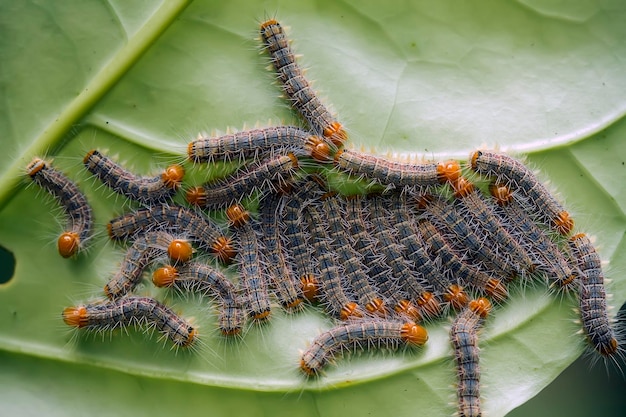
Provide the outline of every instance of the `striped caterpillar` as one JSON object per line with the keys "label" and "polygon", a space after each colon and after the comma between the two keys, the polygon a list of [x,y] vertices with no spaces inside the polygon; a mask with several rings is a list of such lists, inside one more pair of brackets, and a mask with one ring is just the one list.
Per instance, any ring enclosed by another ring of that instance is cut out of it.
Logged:
{"label": "striped caterpillar", "polygon": [[298,169],[298,159],[294,154],[290,153],[286,155],[280,155],[263,162],[244,172],[213,184],[206,184],[200,187],[193,187],[187,190],[186,198],[189,203],[205,208],[211,208],[215,209],[222,208],[238,203],[245,197],[249,196],[255,191],[275,191],[275,187],[284,184]]}
{"label": "striped caterpillar", "polygon": [[271,308],[266,279],[261,267],[259,253],[259,243],[254,228],[252,227],[249,212],[239,205],[234,205],[229,207],[226,211],[227,216],[231,223],[236,229],[236,243],[238,251],[235,261],[239,268],[241,286],[245,294],[247,307],[251,316],[254,320],[261,321],[269,319],[271,312]]}
{"label": "striped caterpillar", "polygon": [[334,156],[335,166],[340,170],[361,178],[373,180],[383,185],[400,188],[407,187],[424,191],[431,189],[443,183],[456,180],[460,174],[460,165],[456,161],[416,164],[395,162],[378,156],[370,155],[346,149],[340,149]]}
{"label": "striped caterpillar", "polygon": [[356,317],[361,317],[362,313],[358,304],[347,295],[345,291],[346,287],[342,279],[335,255],[330,244],[328,231],[324,221],[324,217],[314,201],[307,201],[318,186],[316,182],[310,180],[303,183],[300,188],[292,197],[299,201],[302,211],[302,217],[309,228],[315,261],[319,270],[319,290],[321,298],[325,301],[325,306],[329,313],[335,317],[345,320]]}
{"label": "striped caterpillar", "polygon": [[273,19],[262,23],[260,29],[261,38],[267,51],[270,55],[279,79],[283,85],[283,90],[293,106],[308,122],[313,130],[327,139],[335,146],[341,146],[347,138],[347,134],[341,124],[335,119],[317,96],[304,76],[303,72],[296,61],[285,33],[279,22]]}
{"label": "striped caterpillar", "polygon": [[103,155],[97,150],[91,150],[84,158],[83,163],[88,170],[116,192],[140,203],[146,205],[158,202],[163,202],[171,199],[179,188],[185,172],[183,167],[177,164],[171,165],[166,168],[163,173],[155,177],[141,177],[134,174],[115,163],[109,158]]}
{"label": "striped caterpillar", "polygon": [[[446,270],[454,277],[465,285],[473,287],[487,294],[497,301],[502,303],[508,296],[508,291],[500,279],[492,277],[478,269],[464,262],[453,250],[447,243],[428,219],[421,219],[418,223],[418,228],[427,246],[431,257],[440,260],[441,266]],[[458,309],[461,305],[454,305]]]}
{"label": "striped caterpillar", "polygon": [[94,331],[112,330],[119,327],[145,324],[153,326],[178,347],[187,347],[192,345],[198,336],[198,330],[163,304],[151,298],[143,297],[127,296],[114,301],[106,301],[69,307],[65,308],[62,314],[63,320],[69,326]]}
{"label": "striped caterpillar", "polygon": [[33,181],[55,197],[63,207],[68,217],[66,229],[58,238],[57,243],[59,254],[65,259],[73,256],[83,249],[85,243],[91,235],[93,224],[92,210],[85,196],[72,181],[41,158],[34,158],[25,169]]}
{"label": "striped caterpillar", "polygon": [[369,198],[369,207],[371,210],[370,229],[373,236],[379,241],[379,247],[387,262],[392,267],[392,273],[396,279],[404,285],[405,292],[415,301],[423,316],[432,317],[437,317],[441,312],[441,306],[439,302],[433,294],[425,288],[422,282],[422,277],[415,272],[415,268],[411,268],[410,262],[405,259],[403,255],[403,248],[397,243],[397,239],[392,233],[392,229],[388,219],[388,214],[383,205],[383,200],[381,196],[374,195]]}
{"label": "striped caterpillar", "polygon": [[340,325],[322,334],[315,339],[312,344],[302,355],[300,365],[301,370],[311,377],[319,374],[324,366],[340,352],[349,350],[375,348],[397,349],[403,345],[423,346],[428,339],[427,331],[422,327],[412,322],[375,320],[362,320],[355,323]]}
{"label": "striped caterpillar", "polygon": [[480,374],[479,361],[478,332],[491,310],[491,303],[485,297],[470,301],[467,308],[460,312],[455,318],[449,334],[454,353],[457,371],[458,384],[457,388],[458,412],[460,417],[480,417],[482,414],[480,400]]}
{"label": "striped caterpillar", "polygon": [[457,242],[463,242],[458,245],[467,248],[476,260],[510,279],[514,278],[518,272],[514,265],[509,262],[498,255],[491,247],[484,245],[482,239],[473,232],[468,220],[457,211],[454,206],[441,197],[432,195],[422,195],[418,202],[418,206],[424,213],[426,217],[432,219],[437,225],[445,228],[454,234]]}
{"label": "striped caterpillar", "polygon": [[569,238],[569,245],[573,253],[573,259],[582,273],[581,278],[579,300],[583,328],[590,342],[595,350],[604,356],[611,356],[619,352],[619,344],[608,318],[604,280],[600,258],[587,234],[579,233]]}
{"label": "striped caterpillar", "polygon": [[547,274],[548,279],[560,289],[566,290],[573,286],[576,281],[577,275],[570,266],[561,251],[542,228],[532,220],[529,214],[522,206],[508,187],[500,184],[492,183],[489,188],[492,195],[498,206],[497,212],[503,219],[503,223],[512,229],[512,235],[516,236],[522,243],[524,247],[532,257],[538,271]]}
{"label": "striped caterpillar", "polygon": [[447,278],[429,256],[426,243],[422,235],[414,227],[414,223],[410,216],[406,199],[401,194],[397,193],[391,197],[390,212],[393,226],[398,233],[400,240],[400,244],[404,249],[404,254],[405,258],[413,262],[414,267],[422,274],[442,297],[448,303],[455,309],[460,309],[466,306],[469,300],[467,294],[461,286]]}
{"label": "striped caterpillar", "polygon": [[385,297],[388,306],[393,308],[396,313],[404,315],[412,320],[417,321],[422,320],[422,315],[408,298],[408,296],[398,283],[392,273],[392,269],[379,254],[380,250],[376,241],[368,232],[365,220],[365,215],[362,204],[362,198],[359,196],[351,196],[347,199],[346,210],[346,215],[348,226],[348,237],[352,241],[352,245],[355,251],[359,253],[363,258],[364,265],[368,268],[368,273],[371,279],[376,285],[381,294]]}

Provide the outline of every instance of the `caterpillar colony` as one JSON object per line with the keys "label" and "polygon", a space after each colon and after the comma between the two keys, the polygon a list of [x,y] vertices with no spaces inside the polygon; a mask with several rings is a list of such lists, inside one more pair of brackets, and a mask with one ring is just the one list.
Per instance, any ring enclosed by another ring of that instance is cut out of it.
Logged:
{"label": "caterpillar colony", "polygon": [[[107,222],[107,233],[112,240],[129,242],[126,255],[106,286],[106,298],[65,308],[60,315],[67,325],[78,329],[98,331],[133,325],[153,327],[174,345],[183,349],[196,343],[204,333],[159,301],[135,293],[146,269],[152,269],[155,286],[202,294],[217,305],[219,331],[225,338],[244,337],[246,327],[270,325],[278,308],[296,316],[303,308],[317,308],[334,320],[334,327],[318,335],[303,351],[299,365],[304,378],[321,378],[327,365],[346,351],[427,347],[428,333],[420,322],[435,323],[448,314],[454,318],[449,340],[457,366],[459,415],[481,416],[478,330],[489,325],[488,317],[496,316],[515,282],[535,280],[547,282],[551,290],[578,298],[583,331],[592,350],[611,361],[621,361],[625,348],[608,314],[601,260],[587,235],[575,229],[574,218],[524,163],[504,153],[484,150],[472,151],[466,164],[458,161],[402,162],[348,148],[349,132],[317,95],[299,65],[283,26],[274,18],[260,24],[260,38],[287,100],[302,118],[300,126],[273,126],[213,137],[201,137],[188,143],[186,164],[201,167],[221,161],[241,161],[243,168],[226,178],[206,184],[181,184],[186,170],[181,164],[168,167],[155,177],[138,175],[112,161],[98,150],[91,150],[84,159],[85,167],[111,189],[136,202],[139,207]],[[32,181],[57,199],[69,219],[57,245],[62,258],[80,258],[93,229],[91,206],[75,184],[42,158],[34,158],[25,170]],[[324,179],[328,171],[368,182],[368,195],[345,196],[335,192]],[[188,261],[194,251],[212,256],[220,262],[199,260]],[[474,179],[491,181],[490,193],[473,183]],[[227,217],[230,227],[215,217]],[[227,264],[235,276],[223,273]],[[183,243],[171,248],[180,235]],[[185,199],[175,199],[182,189]],[[258,202],[259,216],[251,202]]]}

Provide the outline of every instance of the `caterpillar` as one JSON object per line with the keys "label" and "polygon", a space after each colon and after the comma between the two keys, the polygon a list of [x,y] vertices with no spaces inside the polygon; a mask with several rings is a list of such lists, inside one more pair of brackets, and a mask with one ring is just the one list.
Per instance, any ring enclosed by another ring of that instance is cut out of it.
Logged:
{"label": "caterpillar", "polygon": [[362,316],[360,306],[345,293],[345,284],[342,279],[336,259],[336,255],[332,250],[327,229],[321,212],[312,201],[304,201],[311,196],[313,190],[317,188],[318,184],[311,180],[304,182],[300,189],[292,198],[299,200],[302,210],[302,216],[309,229],[315,260],[319,270],[319,289],[321,297],[325,302],[325,306],[329,314],[344,320]]}
{"label": "caterpillar", "polygon": [[179,188],[185,172],[181,165],[175,164],[169,166],[159,175],[155,177],[140,177],[123,168],[95,149],[88,152],[83,161],[85,167],[105,184],[111,188],[116,192],[123,195],[144,205],[148,205],[158,202],[163,202],[172,198]]}
{"label": "caterpillar", "polygon": [[557,246],[540,226],[536,224],[507,186],[495,183],[489,185],[490,192],[497,204],[496,215],[500,212],[504,224],[509,226],[523,243],[528,252],[532,255],[538,271],[546,274],[548,279],[560,289],[567,290],[575,284],[578,273],[573,270]]}
{"label": "caterpillar", "polygon": [[135,324],[146,324],[154,327],[178,347],[187,347],[192,345],[198,337],[198,330],[163,304],[151,298],[143,297],[128,296],[112,301],[105,301],[68,307],[63,310],[62,317],[67,326],[95,331],[112,330],[119,327],[123,327]]}
{"label": "caterpillar", "polygon": [[406,292],[415,300],[419,309],[423,316],[434,317],[438,316],[441,312],[441,305],[434,295],[424,287],[420,276],[414,272],[415,268],[411,268],[410,262],[405,259],[403,255],[403,248],[397,243],[397,239],[392,233],[392,229],[388,219],[388,215],[383,205],[383,197],[376,195],[371,195],[369,199],[369,207],[371,211],[370,228],[372,234],[378,241],[381,252],[392,269],[392,273],[398,282],[402,283]]}
{"label": "caterpillar", "polygon": [[337,326],[323,333],[315,339],[309,348],[303,353],[300,363],[300,368],[306,375],[311,376],[319,375],[324,366],[339,353],[347,350],[376,348],[397,349],[403,345],[423,346],[428,341],[428,335],[426,329],[412,322],[373,320],[362,320],[356,323],[346,324]]}
{"label": "caterpillar", "polygon": [[216,137],[201,137],[189,143],[187,150],[188,158],[192,163],[212,162],[216,160],[232,160],[259,159],[264,156],[273,154],[282,149],[290,150],[295,153],[301,153],[309,156],[319,161],[327,161],[331,152],[331,147],[319,137],[297,127],[293,126],[277,126],[265,128],[254,129]]}
{"label": "caterpillar", "polygon": [[83,249],[86,242],[90,238],[93,226],[93,219],[92,210],[85,196],[72,181],[59,171],[55,169],[47,162],[40,158],[34,158],[26,167],[27,173],[33,181],[55,197],[63,207],[68,217],[66,229],[59,237],[57,241],[58,252],[64,258],[70,258]]}
{"label": "caterpillar", "polygon": [[305,298],[312,301],[316,299],[318,295],[319,285],[319,272],[311,261],[312,251],[309,244],[310,240],[310,233],[304,223],[301,212],[302,208],[301,200],[297,198],[290,198],[286,203],[284,207],[281,220],[283,232],[283,245],[288,251],[293,259],[295,272],[300,282],[300,287]]}
{"label": "caterpillar", "polygon": [[503,274],[506,278],[511,279],[517,276],[517,271],[514,265],[501,257],[492,249],[483,243],[483,242],[472,230],[471,226],[466,219],[454,207],[454,206],[442,198],[434,195],[427,194],[421,196],[418,201],[418,208],[423,211],[426,217],[432,219],[439,226],[444,227],[452,232],[458,241],[473,254],[476,260],[498,272],[499,274]]}
{"label": "caterpillar", "polygon": [[368,273],[372,281],[376,284],[378,289],[387,301],[386,305],[391,305],[396,313],[404,315],[414,321],[418,321],[422,319],[422,315],[409,299],[407,295],[398,283],[392,273],[392,269],[383,259],[379,254],[380,250],[375,239],[370,236],[365,223],[364,212],[362,204],[362,200],[360,196],[355,195],[348,197],[346,207],[346,218],[348,225],[348,237],[352,242],[352,246],[356,252],[360,254],[363,258],[364,264],[368,269]]}
{"label": "caterpillar", "polygon": [[280,185],[285,183],[295,172],[298,168],[298,159],[293,153],[272,158],[259,164],[255,167],[233,177],[228,178],[215,184],[206,184],[200,187],[193,187],[187,190],[186,198],[189,203],[205,208],[216,209],[226,207],[239,202],[243,198],[250,195],[255,191],[275,191],[276,183]]}
{"label": "caterpillar", "polygon": [[340,202],[335,193],[326,193],[322,198],[322,208],[326,214],[326,218],[328,221],[329,236],[332,241],[332,247],[340,261],[343,271],[359,300],[359,304],[364,306],[367,311],[371,313],[383,316],[385,315],[385,305],[383,301],[377,293],[377,291],[370,283],[363,264],[361,260],[362,254],[354,250],[347,237],[347,231],[344,226],[345,212]]}
{"label": "caterpillar", "polygon": [[[493,277],[465,263],[453,250],[439,233],[435,227],[428,219],[421,219],[418,223],[418,229],[429,249],[430,256],[440,261],[441,267],[448,271],[451,275],[464,284],[471,286],[491,296],[495,301],[500,302],[504,301],[508,296],[508,290],[501,280]],[[455,309],[461,307],[460,305],[454,305]]]}
{"label": "caterpillar", "polygon": [[485,297],[470,301],[467,308],[457,315],[450,330],[449,334],[454,353],[457,370],[458,386],[457,385],[458,414],[462,417],[478,417],[482,415],[480,399],[480,376],[478,338],[478,332],[491,309],[490,303]]}
{"label": "caterpillar", "polygon": [[266,277],[261,268],[259,256],[259,243],[254,229],[250,223],[251,221],[248,211],[239,205],[232,205],[226,211],[227,217],[236,229],[236,238],[237,254],[235,261],[239,267],[240,279],[240,284],[245,294],[245,301],[250,314],[253,319],[257,321],[263,321],[269,319],[271,312],[271,308],[269,296],[267,289]]}
{"label": "caterpillar", "polygon": [[434,163],[413,164],[396,162],[382,157],[361,153],[346,149],[341,149],[334,155],[334,164],[340,170],[348,173],[357,177],[373,180],[383,185],[400,188],[407,187],[423,191],[437,186],[448,181],[456,180],[460,174],[460,165],[453,161]]}
{"label": "caterpillar", "polygon": [[332,142],[333,146],[341,146],[347,138],[347,134],[342,125],[332,115],[313,91],[296,61],[285,33],[279,22],[274,19],[261,23],[260,33],[264,46],[270,55],[279,79],[283,85],[283,90],[295,109],[306,119],[313,130]]}
{"label": "caterpillar", "polygon": [[588,236],[582,232],[569,238],[569,243],[573,256],[573,260],[582,271],[579,289],[579,302],[583,328],[593,348],[603,356],[611,356],[618,352],[619,344],[607,315],[606,292],[604,285],[604,278],[600,258]]}

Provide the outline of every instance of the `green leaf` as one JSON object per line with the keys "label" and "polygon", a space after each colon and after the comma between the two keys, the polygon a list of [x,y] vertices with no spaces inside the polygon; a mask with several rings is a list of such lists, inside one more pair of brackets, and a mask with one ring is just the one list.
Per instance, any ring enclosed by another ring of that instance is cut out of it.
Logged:
{"label": "green leaf", "polygon": [[[578,229],[596,236],[601,256],[610,262],[607,273],[614,308],[626,300],[625,258],[626,194],[624,187],[626,84],[626,8],[620,0],[567,2],[557,1],[406,2],[314,1],[196,1],[131,2],[113,1],[9,1],[0,3],[0,87],[0,131],[4,157],[0,162],[0,245],[14,254],[17,268],[10,282],[0,285],[0,398],[7,415],[119,415],[144,414],[314,416],[345,413],[383,415],[448,415],[454,412],[454,374],[445,320],[427,325],[431,338],[424,349],[397,354],[369,354],[340,360],[320,380],[306,381],[297,370],[299,351],[332,322],[313,308],[292,317],[278,312],[268,326],[250,329],[241,342],[226,342],[215,332],[215,314],[196,299],[181,299],[146,286],[140,291],[168,301],[201,326],[203,345],[195,352],[175,352],[138,331],[89,338],[67,331],[59,316],[65,306],[97,296],[121,258],[122,249],[106,240],[105,222],[130,207],[89,177],[80,161],[88,149],[104,149],[141,173],[183,158],[187,143],[201,130],[225,131],[229,127],[301,122],[283,99],[256,41],[258,22],[271,15],[289,26],[294,47],[320,94],[332,105],[350,133],[350,146],[436,158],[462,158],[483,144],[525,154],[575,215]],[[501,416],[534,396],[580,354],[584,347],[572,300],[550,296],[542,286],[518,290],[509,303],[494,313],[481,337],[484,414]],[[23,168],[35,154],[55,159],[55,165],[78,181],[92,203],[99,231],[88,254],[73,261],[59,258],[54,242],[62,221],[57,205],[25,180]],[[201,170],[188,167],[197,176],[205,175]]]}

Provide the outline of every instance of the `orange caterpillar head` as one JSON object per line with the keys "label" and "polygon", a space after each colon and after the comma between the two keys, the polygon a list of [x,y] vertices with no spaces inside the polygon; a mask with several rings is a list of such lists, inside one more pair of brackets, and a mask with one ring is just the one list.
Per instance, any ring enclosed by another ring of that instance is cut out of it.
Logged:
{"label": "orange caterpillar head", "polygon": [[200,157],[196,155],[195,142],[193,141],[188,143],[187,150],[188,160],[193,163],[197,163],[201,161]]}
{"label": "orange caterpillar head", "polygon": [[258,322],[264,321],[268,320],[271,314],[271,310],[266,310],[252,315],[252,319]]}
{"label": "orange caterpillar head", "polygon": [[478,158],[483,155],[481,151],[475,151],[471,153],[469,158],[470,164],[472,170],[476,171],[477,167]]}
{"label": "orange caterpillar head", "polygon": [[187,189],[185,197],[188,203],[197,206],[204,207],[207,202],[207,196],[206,192],[204,188],[200,186],[194,186]]}
{"label": "orange caterpillar head", "polygon": [[178,271],[174,267],[170,265],[166,265],[155,270],[153,273],[152,281],[154,285],[160,288],[165,287],[170,287],[175,281],[178,276]]}
{"label": "orange caterpillar head", "polygon": [[335,154],[333,160],[335,164],[337,164],[341,155],[344,153],[344,149],[339,149]]}
{"label": "orange caterpillar head", "polygon": [[600,346],[599,353],[605,356],[610,356],[614,354],[618,351],[619,343],[617,339],[613,338],[610,339],[608,346]]}
{"label": "orange caterpillar head", "polygon": [[421,310],[425,312],[427,316],[432,317],[437,317],[441,312],[441,307],[439,302],[433,294],[429,292],[424,292],[417,298],[417,303]]}
{"label": "orange caterpillar head", "polygon": [[237,204],[231,206],[226,209],[226,214],[230,222],[234,227],[238,228],[242,226],[248,222],[250,218],[249,212],[242,206]]}
{"label": "orange caterpillar head", "polygon": [[287,310],[291,310],[291,311],[299,309],[301,307],[303,300],[302,298],[295,298],[294,300],[283,304],[283,307],[287,309]]}
{"label": "orange caterpillar head", "polygon": [[469,309],[482,318],[486,318],[492,309],[492,305],[490,301],[483,297],[481,297],[474,300],[470,301],[469,305]]}
{"label": "orange caterpillar head", "polygon": [[299,166],[299,161],[296,155],[295,154],[290,152],[287,155],[290,159],[292,163],[292,167],[296,170]]}
{"label": "orange caterpillar head", "polygon": [[111,223],[107,223],[106,228],[107,226],[107,235],[108,235],[110,239],[114,239],[113,235],[112,225]]}
{"label": "orange caterpillar head", "polygon": [[454,190],[454,196],[457,198],[463,198],[471,194],[475,190],[473,183],[464,177],[459,177],[455,182],[451,182]]}
{"label": "orange caterpillar head", "polygon": [[385,305],[383,300],[379,298],[375,298],[367,304],[365,306],[366,310],[370,313],[375,314],[381,317],[385,317],[387,312],[386,311]]}
{"label": "orange caterpillar head", "polygon": [[231,239],[225,236],[219,236],[213,244],[211,250],[215,253],[217,257],[222,263],[227,264],[236,256],[236,251],[232,244]]}
{"label": "orange caterpillar head", "polygon": [[221,331],[222,335],[227,336],[233,336],[237,335],[241,333],[241,329],[237,328],[233,328],[235,329],[221,329]]}
{"label": "orange caterpillar head", "polygon": [[330,124],[330,126],[325,127],[323,131],[323,137],[330,139],[333,144],[337,147],[342,147],[345,141],[347,140],[348,136],[341,123],[335,121]]}
{"label": "orange caterpillar head", "polygon": [[173,189],[177,189],[179,188],[185,173],[184,168],[180,165],[174,164],[167,167],[161,175],[161,179],[168,188]]}
{"label": "orange caterpillar head", "polygon": [[492,278],[488,280],[485,290],[487,294],[491,296],[495,301],[499,302],[503,302],[508,296],[508,291],[506,287],[502,283],[499,279]]}
{"label": "orange caterpillar head", "polygon": [[489,187],[489,191],[496,201],[497,205],[504,206],[511,202],[513,198],[512,194],[508,187],[496,183],[492,183]]}
{"label": "orange caterpillar head", "polygon": [[64,322],[69,326],[73,327],[80,328],[84,327],[88,325],[87,311],[86,307],[82,306],[77,306],[75,307],[68,307],[63,310],[62,317]]}
{"label": "orange caterpillar head", "polygon": [[31,178],[35,176],[38,172],[47,167],[47,163],[43,160],[40,158],[35,158],[27,165],[26,170],[27,173]]}
{"label": "orange caterpillar head", "polygon": [[322,162],[329,162],[332,160],[331,155],[331,148],[328,143],[323,140],[317,136],[311,136],[307,139],[306,148],[310,151],[310,156],[317,161]]}
{"label": "orange caterpillar head", "polygon": [[94,153],[99,152],[95,149],[92,149],[87,153],[83,159],[83,163],[86,164],[89,162]]}
{"label": "orange caterpillar head", "polygon": [[453,284],[448,287],[446,291],[443,295],[444,300],[450,304],[452,308],[456,310],[460,310],[466,306],[469,302],[469,298],[467,294],[461,286]]}
{"label": "orange caterpillar head", "polygon": [[187,262],[192,256],[194,252],[193,248],[189,242],[185,240],[179,239],[174,239],[169,245],[167,250],[168,252],[168,256],[173,260],[179,262]]}
{"label": "orange caterpillar head", "polygon": [[558,283],[561,287],[567,291],[573,288],[569,286],[576,280],[577,276],[576,274],[570,274],[566,279],[562,280],[561,279]]}
{"label": "orange caterpillar head", "polygon": [[345,321],[352,318],[358,318],[362,317],[362,314],[357,303],[353,302],[348,302],[347,304],[342,307],[340,314],[340,318]]}
{"label": "orange caterpillar head", "polygon": [[312,275],[307,275],[300,278],[301,287],[303,295],[307,300],[312,301],[316,300],[318,294],[319,286],[316,278]]}
{"label": "orange caterpillar head", "polygon": [[566,236],[570,234],[574,226],[574,221],[570,215],[567,211],[561,211],[553,221],[556,229],[561,235]]}
{"label": "orange caterpillar head", "polygon": [[317,376],[318,374],[318,370],[310,367],[305,361],[304,359],[301,359],[300,364],[300,368],[307,376],[312,377]]}
{"label": "orange caterpillar head", "polygon": [[266,21],[262,23],[261,22],[260,29],[263,30],[269,26],[278,25],[279,25],[278,21],[274,19],[270,19]]}
{"label": "orange caterpillar head", "polygon": [[419,311],[409,300],[403,299],[398,302],[394,309],[396,313],[407,316],[407,317],[416,322],[422,320],[422,317]]}
{"label": "orange caterpillar head", "polygon": [[188,347],[194,343],[198,336],[198,331],[195,327],[190,327],[188,333],[187,338],[181,343],[180,344],[181,347]]}
{"label": "orange caterpillar head", "polygon": [[410,344],[419,346],[423,346],[427,342],[428,338],[428,334],[425,328],[414,323],[408,322],[402,326],[401,331],[401,336],[403,340]]}
{"label": "orange caterpillar head", "polygon": [[449,160],[444,162],[438,162],[437,169],[441,182],[446,182],[455,183],[461,175],[461,169],[460,165],[457,161],[453,160]]}
{"label": "orange caterpillar head", "polygon": [[80,239],[79,235],[75,232],[63,232],[59,237],[57,243],[59,254],[64,258],[68,258],[74,256],[77,252],[79,248],[80,244]]}

